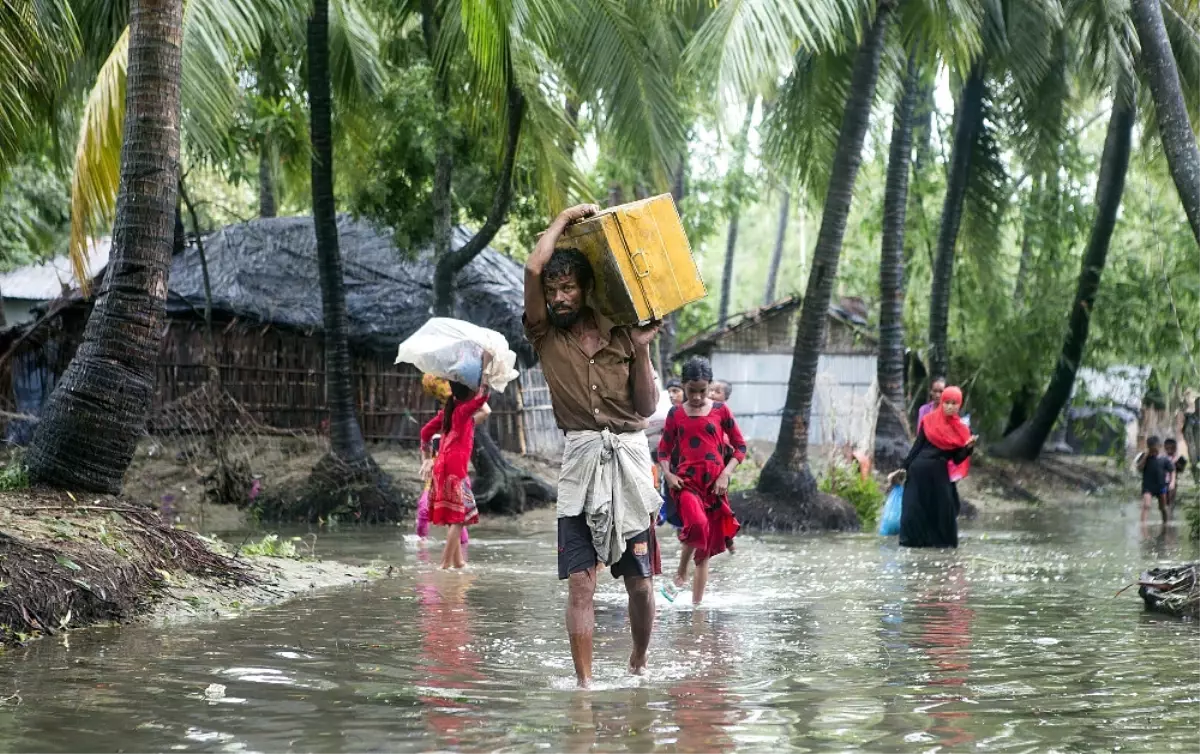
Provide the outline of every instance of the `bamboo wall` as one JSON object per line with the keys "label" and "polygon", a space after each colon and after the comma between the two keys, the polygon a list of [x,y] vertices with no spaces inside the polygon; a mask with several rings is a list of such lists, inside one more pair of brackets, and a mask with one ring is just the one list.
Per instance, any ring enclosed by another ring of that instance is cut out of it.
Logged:
{"label": "bamboo wall", "polygon": [[[214,341],[222,387],[253,419],[266,427],[323,433],[327,430],[323,338],[319,335],[272,326],[249,325],[236,321],[217,324]],[[436,405],[421,391],[421,373],[410,365],[394,365],[390,358],[352,346],[352,373],[361,428],[367,441],[417,443],[421,427],[436,414]],[[523,371],[522,379],[491,399],[492,416],[485,425],[503,450],[554,455],[555,447],[544,417],[554,429],[548,393],[539,367]],[[156,389],[149,429],[153,433],[179,432],[188,428],[171,425],[180,414],[162,410],[206,384],[209,372],[204,357],[203,324],[197,321],[175,319],[169,322],[161,347]],[[0,410],[18,413],[13,387],[33,381],[44,386],[45,397],[63,372],[83,330],[70,321],[69,326],[49,328],[40,338],[21,343],[0,370]],[[533,447],[526,441],[527,418],[536,429]],[[522,381],[535,385],[528,396],[522,396]],[[30,432],[23,430],[19,441],[28,442]]]}

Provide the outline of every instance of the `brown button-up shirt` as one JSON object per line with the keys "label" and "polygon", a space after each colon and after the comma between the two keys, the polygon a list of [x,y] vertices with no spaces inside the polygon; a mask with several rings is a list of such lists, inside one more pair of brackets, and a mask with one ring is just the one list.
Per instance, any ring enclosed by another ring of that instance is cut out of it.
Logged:
{"label": "brown button-up shirt", "polygon": [[538,354],[550,393],[557,427],[565,431],[598,430],[606,429],[619,433],[639,431],[646,428],[647,420],[639,415],[634,407],[631,372],[635,351],[627,327],[617,327],[599,312],[593,312],[600,334],[600,350],[589,356],[579,342],[569,331],[555,327],[546,319],[532,327],[526,320],[525,332]]}

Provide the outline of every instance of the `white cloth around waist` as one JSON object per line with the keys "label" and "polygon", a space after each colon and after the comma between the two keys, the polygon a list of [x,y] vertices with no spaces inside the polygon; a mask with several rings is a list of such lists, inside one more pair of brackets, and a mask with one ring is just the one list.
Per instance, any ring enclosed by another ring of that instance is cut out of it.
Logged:
{"label": "white cloth around waist", "polygon": [[558,486],[557,516],[570,517],[586,513],[598,555],[605,563],[612,563],[621,556],[626,540],[646,530],[649,525],[649,517],[658,512],[661,502],[652,479],[652,463],[645,433],[641,431],[626,433],[613,433],[606,429],[567,432]]}

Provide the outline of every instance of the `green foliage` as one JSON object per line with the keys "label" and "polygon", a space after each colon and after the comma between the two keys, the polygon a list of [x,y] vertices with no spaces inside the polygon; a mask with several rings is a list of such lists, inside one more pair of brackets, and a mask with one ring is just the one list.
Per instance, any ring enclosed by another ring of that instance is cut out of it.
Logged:
{"label": "green foliage", "polygon": [[1186,502],[1183,506],[1186,521],[1190,539],[1194,541],[1200,540],[1200,496],[1194,495],[1190,501]]}
{"label": "green foliage", "polygon": [[273,533],[264,536],[260,541],[248,544],[241,548],[241,553],[251,556],[269,557],[291,559],[301,559],[305,557],[297,547],[297,543],[303,542],[300,537],[293,537],[289,539],[283,539],[277,534]]}
{"label": "green foliage", "polygon": [[24,461],[23,452],[14,452],[3,466],[0,466],[0,491],[6,492],[27,489],[30,483]]}
{"label": "green foliage", "polygon": [[826,475],[820,480],[819,487],[821,491],[841,498],[851,503],[857,512],[863,531],[872,528],[876,523],[884,501],[884,494],[873,477],[868,474],[865,479],[850,465],[834,461],[829,467]]}
{"label": "green foliage", "polygon": [[10,171],[0,193],[0,270],[6,271],[52,256],[61,249],[69,227],[68,189],[64,177],[56,171],[49,158],[30,155],[21,159]]}

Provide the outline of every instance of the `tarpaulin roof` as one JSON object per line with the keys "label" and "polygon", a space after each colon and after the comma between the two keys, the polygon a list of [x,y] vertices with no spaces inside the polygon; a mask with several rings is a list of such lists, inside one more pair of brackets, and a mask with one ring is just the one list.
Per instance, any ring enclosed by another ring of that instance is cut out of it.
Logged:
{"label": "tarpaulin roof", "polygon": [[[311,217],[288,217],[256,220],[227,227],[205,237],[204,246],[209,267],[214,311],[266,322],[320,331],[323,323],[313,224]],[[388,354],[432,316],[434,266],[429,248],[410,255],[394,246],[391,234],[364,221],[341,215],[338,220],[340,250],[343,260],[347,311],[352,342]],[[523,335],[521,317],[523,310],[523,266],[490,248],[482,252],[456,277],[456,317],[501,332],[526,363],[533,363],[533,353]],[[205,299],[201,267],[196,247],[192,245],[172,260],[167,308],[172,314],[203,312]],[[461,227],[455,229],[452,245],[456,249],[466,243],[471,232]]]}

